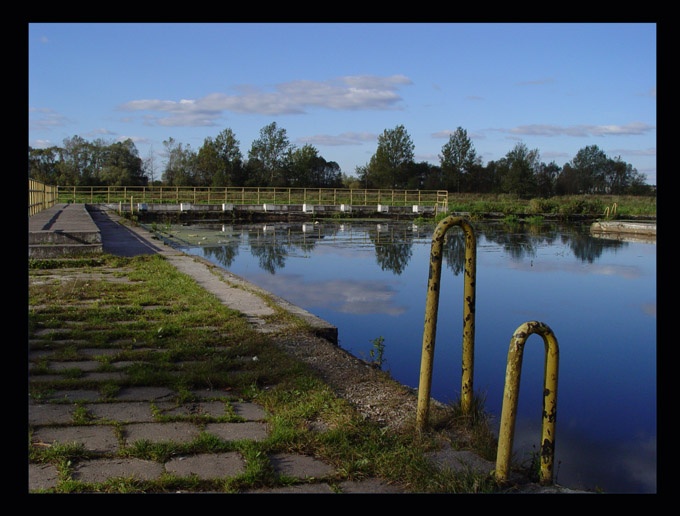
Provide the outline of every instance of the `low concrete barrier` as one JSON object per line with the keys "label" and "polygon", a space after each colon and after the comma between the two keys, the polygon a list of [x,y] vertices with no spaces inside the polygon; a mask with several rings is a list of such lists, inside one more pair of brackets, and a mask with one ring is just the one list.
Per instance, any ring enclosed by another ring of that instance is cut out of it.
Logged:
{"label": "low concrete barrier", "polygon": [[160,204],[139,203],[135,204],[123,203],[104,203],[95,205],[102,209],[123,212],[135,211],[151,214],[175,213],[216,214],[228,212],[234,214],[261,213],[285,215],[286,214],[332,214],[336,213],[351,214],[358,216],[369,216],[377,214],[390,216],[395,215],[411,216],[432,215],[436,212],[434,206],[414,205],[397,206],[380,204],[376,205],[349,205],[345,204],[335,205],[311,204],[275,204],[271,203],[257,204],[200,204],[186,203],[172,204],[168,203]]}

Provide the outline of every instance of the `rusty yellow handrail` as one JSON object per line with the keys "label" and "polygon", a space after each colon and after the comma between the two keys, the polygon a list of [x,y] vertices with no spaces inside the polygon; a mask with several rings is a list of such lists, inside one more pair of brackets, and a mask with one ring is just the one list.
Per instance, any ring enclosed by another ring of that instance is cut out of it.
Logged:
{"label": "rusty yellow handrail", "polygon": [[418,398],[416,426],[420,430],[424,429],[428,418],[438,309],[442,260],[442,247],[446,230],[455,225],[461,226],[465,234],[465,245],[466,249],[465,270],[463,327],[463,347],[461,404],[462,412],[469,413],[472,403],[474,357],[476,254],[476,238],[472,227],[469,222],[461,217],[448,216],[437,225],[432,238],[426,307]]}
{"label": "rusty yellow handrail", "polygon": [[540,451],[541,466],[540,471],[540,484],[552,484],[554,453],[559,355],[558,342],[550,328],[542,322],[530,321],[519,326],[512,337],[508,354],[504,393],[500,427],[495,476],[498,481],[502,483],[507,480],[513,443],[519,391],[521,369],[524,346],[529,335],[535,333],[542,336],[545,346],[544,387],[541,446]]}

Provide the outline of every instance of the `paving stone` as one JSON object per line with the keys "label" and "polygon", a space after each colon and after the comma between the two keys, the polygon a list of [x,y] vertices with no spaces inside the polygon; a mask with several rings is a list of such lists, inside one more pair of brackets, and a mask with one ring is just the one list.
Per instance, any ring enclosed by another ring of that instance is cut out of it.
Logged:
{"label": "paving stone", "polygon": [[169,398],[175,395],[175,392],[169,389],[162,387],[131,387],[121,389],[117,394],[116,399],[121,400],[128,400],[149,401]]}
{"label": "paving stone", "polygon": [[100,356],[110,356],[117,355],[123,351],[119,348],[82,348],[78,350],[79,354],[89,357]]}
{"label": "paving stone", "polygon": [[200,389],[192,390],[191,394],[199,398],[228,398],[234,395],[231,390],[216,390],[208,388]]}
{"label": "paving stone", "polygon": [[91,414],[97,418],[121,422],[121,421],[138,422],[154,422],[154,417],[149,402],[114,402],[112,403],[88,404],[84,406]]}
{"label": "paving stone", "polygon": [[97,390],[57,390],[47,398],[51,400],[60,400],[73,402],[76,401],[94,401],[102,398],[102,396]]}
{"label": "paving stone", "polygon": [[267,435],[266,425],[256,422],[244,422],[242,423],[210,423],[206,425],[205,431],[227,441],[234,441],[244,439],[259,441],[266,439]]}
{"label": "paving stone", "polygon": [[35,404],[31,403],[29,406],[29,424],[40,425],[72,423],[72,418],[73,406],[64,404]]}
{"label": "paving stone", "polygon": [[98,361],[93,360],[91,361],[50,361],[48,365],[48,370],[53,371],[61,371],[73,369],[79,369],[82,371],[94,371],[101,367],[102,363]]}
{"label": "paving stone", "polygon": [[128,459],[105,459],[81,462],[74,467],[73,476],[74,480],[93,483],[98,482],[104,482],[110,478],[123,477],[133,477],[139,480],[153,480],[158,478],[164,471],[163,465],[156,462],[134,458]]}
{"label": "paving stone", "polygon": [[253,403],[239,402],[235,402],[231,404],[234,410],[235,414],[247,420],[252,421],[260,421],[266,419],[266,412],[258,405]]}
{"label": "paving stone", "polygon": [[204,415],[214,417],[222,417],[226,415],[226,402],[222,401],[210,401],[206,402],[186,403],[176,407],[174,403],[164,403],[158,406],[163,414],[169,416],[181,416]]}
{"label": "paving stone", "polygon": [[29,464],[28,475],[28,487],[29,491],[51,489],[57,485],[59,480],[59,475],[55,466],[50,464]]}
{"label": "paving stone", "polygon": [[495,469],[495,464],[489,461],[483,459],[473,452],[469,451],[457,451],[447,447],[440,451],[431,453],[426,455],[427,459],[433,463],[439,470],[448,469],[457,472],[465,472],[470,471],[475,473],[488,474]]}
{"label": "paving stone", "polygon": [[120,361],[116,362],[111,362],[109,365],[115,369],[122,369],[130,366],[134,364],[139,363],[139,361]]}
{"label": "paving stone", "polygon": [[31,375],[29,379],[32,383],[49,382],[63,380],[65,376],[59,375],[55,375],[41,374],[39,375]]}
{"label": "paving stone", "polygon": [[37,360],[39,359],[48,357],[54,354],[56,352],[53,350],[29,350],[28,355],[29,360]]}
{"label": "paving stone", "polygon": [[343,494],[344,493],[401,493],[405,491],[396,486],[384,483],[380,479],[370,478],[362,481],[344,481],[339,486]]}
{"label": "paving stone", "polygon": [[37,330],[33,333],[33,337],[42,337],[72,332],[72,330],[65,328],[46,328]]}
{"label": "paving stone", "polygon": [[32,442],[50,444],[58,443],[63,444],[80,443],[89,451],[100,452],[104,453],[117,451],[119,446],[113,427],[104,425],[86,425],[84,426],[54,427],[42,427],[34,430],[32,438]]}
{"label": "paving stone", "polygon": [[200,433],[198,427],[192,423],[182,422],[169,422],[165,423],[137,423],[125,425],[124,434],[128,445],[140,440],[148,440],[153,442],[168,441],[183,443],[192,441],[198,437]]}
{"label": "paving stone", "polygon": [[85,373],[82,377],[82,379],[103,382],[108,381],[123,380],[127,375],[123,372],[118,372],[114,371],[112,372],[93,372]]}
{"label": "paving stone", "polygon": [[319,460],[309,456],[288,454],[272,454],[269,458],[273,468],[278,474],[293,477],[303,478],[320,477],[333,473],[333,467]]}
{"label": "paving stone", "polygon": [[245,471],[245,465],[241,455],[237,452],[225,452],[227,453],[207,454],[201,454],[193,456],[175,458],[165,464],[165,470],[170,473],[184,477],[196,474],[200,479],[214,479],[235,476]]}
{"label": "paving stone", "polygon": [[301,484],[289,486],[284,486],[276,488],[265,488],[244,492],[244,494],[332,494],[336,492],[327,484],[323,483],[315,484]]}

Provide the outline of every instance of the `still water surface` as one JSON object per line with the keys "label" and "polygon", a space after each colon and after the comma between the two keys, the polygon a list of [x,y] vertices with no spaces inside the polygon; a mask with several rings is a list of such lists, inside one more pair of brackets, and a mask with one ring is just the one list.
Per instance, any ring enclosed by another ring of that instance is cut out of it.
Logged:
{"label": "still water surface", "polygon": [[[603,239],[590,236],[587,226],[550,224],[510,226],[497,222],[473,222],[477,238],[477,280],[474,388],[486,396],[485,408],[499,423],[508,347],[514,330],[525,321],[538,320],[550,325],[559,341],[560,353],[555,460],[557,483],[574,488],[600,488],[609,493],[656,492],[656,244]],[[384,337],[386,368],[396,380],[413,387],[418,387],[431,236],[434,226],[400,222],[344,223],[321,222],[242,225],[202,224],[172,227],[177,242],[185,251],[201,256],[338,326],[340,346],[368,361],[373,339]],[[461,229],[453,226],[448,233],[442,276],[432,396],[446,403],[458,398],[461,382],[464,241]],[[541,336],[531,335],[525,347],[514,450],[519,454],[537,451],[540,436],[544,348]]]}

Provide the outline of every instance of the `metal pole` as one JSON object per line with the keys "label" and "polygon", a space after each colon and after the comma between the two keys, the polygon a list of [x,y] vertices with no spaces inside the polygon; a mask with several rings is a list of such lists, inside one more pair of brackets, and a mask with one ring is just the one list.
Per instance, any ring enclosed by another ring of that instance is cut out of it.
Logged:
{"label": "metal pole", "polygon": [[441,221],[435,229],[432,239],[423,339],[416,423],[418,429],[422,430],[426,425],[429,409],[434,352],[439,299],[443,241],[446,231],[453,225],[459,225],[464,230],[466,248],[463,323],[463,344],[461,406],[463,413],[469,413],[472,405],[474,357],[476,256],[476,240],[472,226],[463,217],[449,216]]}
{"label": "metal pole", "polygon": [[540,456],[541,465],[540,472],[540,484],[552,484],[554,453],[559,355],[559,349],[557,341],[551,329],[542,322],[530,321],[517,328],[511,340],[507,363],[506,375],[498,445],[496,468],[496,479],[501,483],[507,480],[513,443],[517,410],[523,352],[526,340],[530,334],[535,333],[541,335],[544,341],[545,351],[543,402]]}

